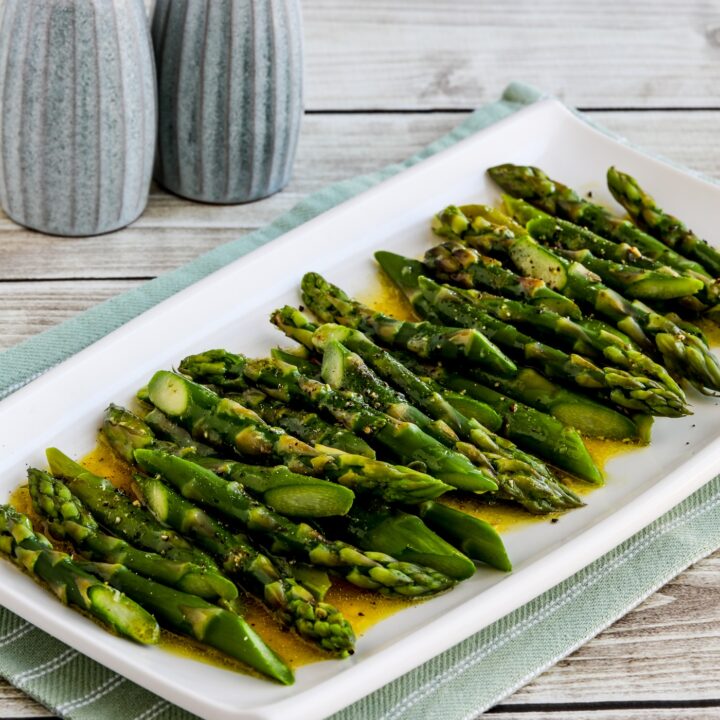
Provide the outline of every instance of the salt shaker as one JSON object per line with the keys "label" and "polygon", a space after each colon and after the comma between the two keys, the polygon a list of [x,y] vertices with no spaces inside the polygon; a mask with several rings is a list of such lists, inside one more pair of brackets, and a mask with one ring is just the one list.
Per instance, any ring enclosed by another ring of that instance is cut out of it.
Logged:
{"label": "salt shaker", "polygon": [[6,0],[0,31],[0,203],[7,214],[19,224],[50,234],[73,236],[95,235],[118,229],[135,220],[146,206],[152,174],[157,119],[154,63],[144,0]]}
{"label": "salt shaker", "polygon": [[302,113],[302,36],[299,0],[157,0],[152,27],[157,69],[159,100],[159,132],[155,179],[168,190],[194,200],[212,203],[239,203],[258,199],[282,189],[290,179]]}

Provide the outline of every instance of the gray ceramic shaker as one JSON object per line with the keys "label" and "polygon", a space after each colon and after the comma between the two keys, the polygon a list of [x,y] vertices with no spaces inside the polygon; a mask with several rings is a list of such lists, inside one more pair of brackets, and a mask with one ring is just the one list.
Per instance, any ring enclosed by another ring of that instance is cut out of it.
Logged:
{"label": "gray ceramic shaker", "polygon": [[159,135],[155,179],[172,192],[194,200],[212,203],[238,203],[259,199],[282,189],[290,179],[302,114],[302,33],[299,0],[157,0],[152,26],[158,76],[159,108]]}
{"label": "gray ceramic shaker", "polygon": [[148,22],[143,0],[5,0],[0,32],[0,203],[7,214],[19,224],[50,234],[73,236],[95,235],[118,229],[135,220],[146,206],[151,181],[157,122],[155,75]]}

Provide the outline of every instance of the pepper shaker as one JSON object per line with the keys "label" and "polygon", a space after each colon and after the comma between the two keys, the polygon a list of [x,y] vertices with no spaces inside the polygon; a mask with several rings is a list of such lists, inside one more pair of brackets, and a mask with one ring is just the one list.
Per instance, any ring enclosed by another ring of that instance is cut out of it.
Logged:
{"label": "pepper shaker", "polygon": [[190,199],[212,203],[238,203],[259,199],[282,189],[290,179],[302,113],[302,36],[299,0],[157,0],[152,27],[157,69],[159,100],[159,132],[155,179],[168,190]]}
{"label": "pepper shaker", "polygon": [[0,34],[0,205],[19,224],[50,234],[73,236],[95,235],[118,229],[135,220],[146,206],[152,174],[157,118],[154,63],[144,0],[6,0]]}

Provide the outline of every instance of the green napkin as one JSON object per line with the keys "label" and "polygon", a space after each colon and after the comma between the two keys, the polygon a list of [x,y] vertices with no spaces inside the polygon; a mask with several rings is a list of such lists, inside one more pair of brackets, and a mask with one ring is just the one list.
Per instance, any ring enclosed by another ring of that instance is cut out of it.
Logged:
{"label": "green napkin", "polygon": [[[618,619],[693,562],[720,547],[720,479],[715,479],[660,519],[588,567],[511,614],[406,675],[332,716],[332,720],[469,720],[494,705]],[[407,160],[371,174],[338,183],[313,195],[265,228],[216,249],[180,269],[100,305],[0,355],[0,397],[5,396],[150,307],[228,263],[345,200],[532,103],[542,97],[535,89],[512,83],[499,101],[474,111],[459,127]],[[0,608],[0,675],[63,717],[93,720],[186,720],[192,716],[69,648],[6,610]]]}

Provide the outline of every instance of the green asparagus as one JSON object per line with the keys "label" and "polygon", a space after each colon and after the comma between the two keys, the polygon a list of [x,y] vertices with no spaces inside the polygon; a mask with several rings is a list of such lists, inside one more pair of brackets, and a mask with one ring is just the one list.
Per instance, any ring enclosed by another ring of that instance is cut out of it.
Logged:
{"label": "green asparagus", "polygon": [[617,324],[619,328],[638,342],[647,344],[650,338],[663,358],[666,368],[679,377],[684,377],[699,388],[720,389],[720,362],[701,339],[677,326],[671,319],[656,313],[639,301],[630,302],[617,292],[598,282],[596,276],[579,263],[571,262],[540,245],[525,232],[516,233],[489,220],[491,216],[495,219],[496,212],[489,209],[487,219],[479,215],[473,222],[473,234],[466,239],[473,244],[509,254],[515,264],[523,273],[541,277],[553,288],[588,305]]}
{"label": "green asparagus", "polygon": [[535,307],[551,311],[561,315],[577,319],[582,317],[581,311],[573,301],[548,287],[542,280],[517,275],[503,266],[501,262],[480,253],[464,244],[454,241],[447,241],[427,251],[424,257],[424,267],[440,281],[447,282],[469,289],[491,289],[506,297],[522,300]]}
{"label": "green asparagus", "polygon": [[182,458],[160,451],[141,449],[135,452],[137,462],[145,471],[158,474],[186,499],[215,509],[239,522],[251,532],[266,536],[272,543],[273,553],[280,550],[298,555],[313,564],[332,568],[341,574],[350,582],[364,588],[376,590],[385,594],[415,597],[434,594],[450,587],[453,582],[444,575],[411,563],[402,563],[383,553],[369,552],[364,553],[345,543],[328,540],[319,532],[306,524],[296,524],[250,498],[239,484],[224,480],[209,470]]}
{"label": "green asparagus", "polygon": [[[226,572],[238,578],[244,587],[257,596],[270,608],[281,624],[296,631],[301,637],[336,655],[345,656],[352,652],[355,639],[352,627],[334,606],[316,600],[310,592],[296,582],[290,573],[284,572],[266,555],[259,552],[243,534],[233,534],[201,509],[174,491],[158,478],[135,475],[135,483],[139,494],[158,520],[190,538],[208,552],[217,558]],[[147,454],[155,451],[139,450],[146,457],[139,464],[146,467],[153,461],[153,468],[163,463],[155,456],[148,458]]]}
{"label": "green asparagus", "polygon": [[[280,513],[305,517],[323,517],[346,514],[354,501],[354,492],[343,485],[292,472],[283,466],[271,467],[247,465],[233,462],[235,478],[259,495],[265,503]],[[140,448],[160,448],[178,454],[190,457],[197,462],[205,461],[209,463],[208,467],[224,467],[227,461],[205,454],[195,455],[192,442],[184,446],[156,440],[150,427],[141,419],[119,406],[112,405],[104,412],[103,433],[110,447],[128,463],[134,463],[134,450]],[[172,436],[183,440],[183,429],[164,416],[163,424]]]}
{"label": "green asparagus", "polygon": [[[530,512],[541,514],[576,507],[582,504],[578,497],[557,481],[550,471],[540,463],[534,462],[505,441],[493,436],[481,426],[475,425],[448,403],[444,416],[449,420],[457,418],[461,427],[466,430],[469,439],[474,439],[476,447],[480,449],[480,459],[483,467],[488,464],[498,485],[497,497],[517,502]],[[407,414],[410,408],[416,424],[420,427],[432,426],[433,420],[419,409],[409,404],[405,398],[388,387],[384,387],[360,358],[336,341],[324,343],[325,350],[323,368],[324,375],[331,385],[336,384],[341,387],[346,383],[345,377],[349,377],[349,384],[354,385],[358,379],[363,380],[380,407],[390,409],[397,407]],[[443,443],[462,452],[461,444],[450,440]],[[428,387],[427,394],[435,394],[439,400],[443,400],[441,395],[433,392]],[[468,451],[467,456],[473,461],[473,453]],[[359,376],[354,382],[353,375]]]}
{"label": "green asparagus", "polygon": [[501,433],[518,445],[543,458],[557,467],[593,484],[602,484],[602,474],[596,466],[577,432],[546,412],[542,412],[507,396],[497,390],[464,377],[459,373],[440,365],[419,364],[413,357],[403,357],[409,368],[422,377],[428,376],[442,386],[456,391],[459,398],[479,400],[492,406],[502,417]]}
{"label": "green asparagus", "polygon": [[129,497],[115,488],[109,481],[93,474],[55,448],[50,448],[46,452],[51,474],[63,480],[72,494],[81,501],[98,522],[135,547],[141,547],[157,553],[171,560],[179,562],[189,562],[216,570],[216,564],[207,554],[193,547],[182,537],[164,527]]}
{"label": "green asparagus", "polygon": [[138,550],[122,539],[103,532],[91,514],[61,481],[40,470],[30,469],[28,473],[29,490],[35,510],[47,520],[50,533],[60,539],[68,539],[88,559],[102,562],[122,564],[130,570],[180,590],[212,601],[218,599],[233,601],[238,595],[238,590],[233,582],[217,571],[188,562],[175,562],[155,553]]}
{"label": "green asparagus", "polygon": [[514,363],[495,345],[482,334],[472,329],[462,329],[423,322],[415,323],[399,320],[371,309],[350,299],[343,291],[327,282],[318,273],[305,273],[301,284],[303,300],[322,321],[331,322],[337,317],[343,317],[342,324],[361,330],[396,348],[409,350],[421,356],[452,360],[465,359],[478,363],[497,373],[512,376],[517,369]]}
{"label": "green asparagus", "polygon": [[[213,444],[225,446],[247,455],[265,457],[282,462],[295,472],[329,478],[354,490],[377,493],[389,502],[415,502],[436,497],[450,489],[449,485],[429,475],[407,467],[393,465],[361,456],[351,455],[325,447],[314,448],[277,429],[266,425],[256,414],[233,401],[219,396],[208,389],[176,374],[160,371],[153,378],[149,387],[152,402],[182,423],[193,433],[212,438]],[[470,489],[480,490],[495,486],[484,476],[476,477],[468,476],[463,483]]]}
{"label": "green asparagus", "polygon": [[675,394],[681,402],[685,401],[684,393],[665,368],[626,342],[617,333],[607,332],[588,323],[582,324],[546,310],[539,310],[516,301],[480,293],[469,291],[459,291],[460,295],[485,312],[503,321],[545,331],[545,335],[551,338],[553,342],[566,343],[571,339],[573,350],[606,361],[635,375],[649,377],[656,381],[668,391]]}
{"label": "green asparagus", "polygon": [[[383,506],[354,508],[343,528],[345,533],[362,549],[375,549],[387,553],[400,560],[425,565],[459,581],[469,578],[475,571],[474,563],[465,555],[429,529],[417,515]],[[333,523],[331,527],[336,528],[339,523]]]}
{"label": "green asparagus", "polygon": [[[231,354],[224,350],[211,350],[203,353],[189,356],[183,359],[179,366],[180,372],[192,378],[195,382],[214,385],[222,389],[223,393],[257,412],[264,421],[271,425],[280,427],[287,432],[310,444],[318,444],[338,449],[351,454],[363,455],[369,458],[375,458],[375,454],[371,447],[361,438],[339,426],[327,422],[316,414],[293,408],[274,400],[257,389],[248,388],[243,376],[244,359],[240,356]],[[236,397],[232,392],[239,392]]]}
{"label": "green asparagus", "polygon": [[248,362],[245,371],[248,377],[270,394],[285,400],[293,399],[321,409],[354,431],[364,433],[399,457],[400,461],[421,464],[430,474],[449,486],[473,492],[495,491],[498,487],[488,470],[475,467],[467,457],[447,447],[412,423],[397,420],[370,407],[356,394],[334,390],[328,385],[301,375],[295,367],[276,360],[256,360]]}
{"label": "green asparagus", "polygon": [[608,186],[615,199],[622,205],[639,228],[660,240],[668,246],[683,255],[701,264],[712,277],[720,277],[720,252],[699,238],[677,218],[667,213],[658,206],[654,199],[645,192],[634,178],[611,167],[607,173]]}
{"label": "green asparagus", "polygon": [[55,550],[47,538],[34,530],[29,518],[8,505],[2,505],[0,509],[0,550],[31,575],[45,583],[54,594],[64,603],[73,605],[87,612],[120,634],[142,644],[153,644],[159,641],[159,627],[154,617],[129,597],[109,587],[87,572],[66,554]]}
{"label": "green asparagus", "polygon": [[165,627],[189,636],[221,651],[229,656],[242,662],[257,671],[285,685],[294,683],[293,672],[256,633],[248,622],[238,615],[218,607],[196,596],[179,591],[135,574],[120,564],[110,564],[85,562],[81,565],[86,570],[98,576],[157,615]]}
{"label": "green asparagus", "polygon": [[702,281],[704,285],[697,297],[712,308],[720,298],[720,286],[701,264],[686,258],[634,225],[630,222],[614,216],[603,207],[585,200],[568,187],[551,179],[537,168],[507,164],[489,168],[488,173],[492,179],[509,194],[526,200],[552,215],[556,215],[588,228],[599,235],[620,242],[624,242],[636,247],[646,256]]}
{"label": "green asparagus", "polygon": [[450,542],[458,547],[469,557],[476,561],[485,563],[500,570],[511,572],[512,566],[501,539],[496,530],[487,522],[435,501],[429,501],[419,505],[419,513],[423,520],[440,535]]}

